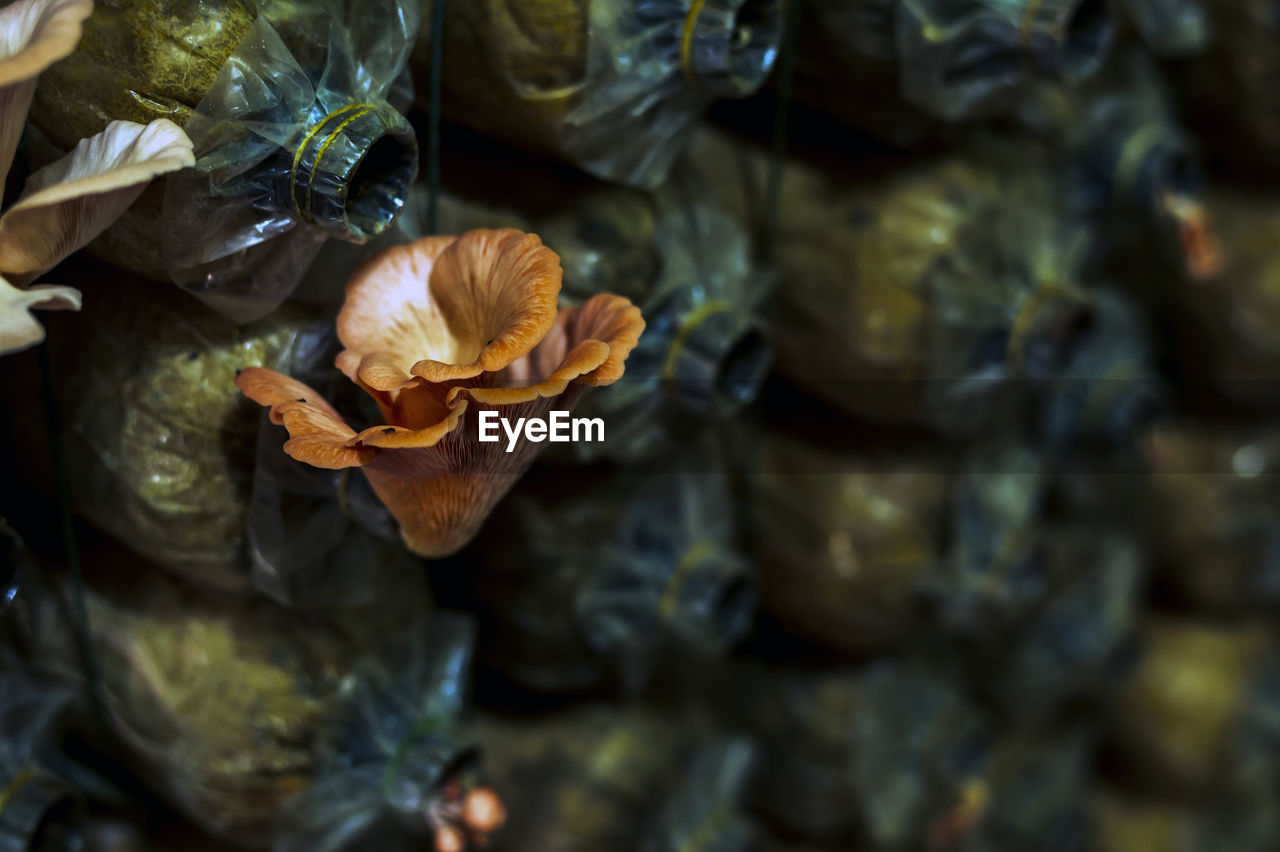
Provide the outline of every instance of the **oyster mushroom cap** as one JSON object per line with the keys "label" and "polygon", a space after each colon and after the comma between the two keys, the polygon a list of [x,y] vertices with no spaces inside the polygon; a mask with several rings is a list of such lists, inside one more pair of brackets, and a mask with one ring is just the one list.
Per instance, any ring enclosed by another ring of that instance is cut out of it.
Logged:
{"label": "oyster mushroom cap", "polygon": [[339,469],[358,466],[370,460],[371,453],[347,445],[356,434],[321,395],[303,383],[267,368],[251,367],[240,371],[235,383],[247,397],[269,408],[269,419],[277,425],[284,425],[290,436],[284,447],[287,455],[322,469]]}
{"label": "oyster mushroom cap", "polygon": [[[270,408],[270,421],[287,428],[291,437],[284,447],[289,456],[317,467],[334,469],[370,465],[390,471],[412,464],[409,458],[382,458],[368,451],[430,449],[455,430],[472,401],[490,407],[526,405],[557,399],[575,382],[585,385],[608,385],[621,377],[627,355],[635,345],[645,325],[639,310],[625,298],[601,293],[580,307],[563,310],[552,331],[532,352],[511,366],[511,379],[535,381],[520,387],[467,387],[455,385],[444,389],[427,384],[408,388],[434,392],[441,398],[442,419],[421,428],[410,428],[394,422],[370,427],[357,434],[319,393],[303,383],[268,368],[250,367],[238,374],[236,384],[252,400]],[[544,373],[551,364],[550,374],[538,382],[533,376]]]}
{"label": "oyster mushroom cap", "polygon": [[54,63],[73,52],[81,37],[83,21],[93,12],[93,0],[20,0],[0,9],[0,86],[6,86],[35,77]]}
{"label": "oyster mushroom cap", "polygon": [[499,370],[532,350],[554,324],[562,276],[559,258],[535,235],[504,229],[470,231],[459,237],[427,237],[383,252],[359,269],[348,284],[347,297],[337,321],[339,337],[346,348],[337,364],[350,378],[373,390],[392,392],[425,382],[461,381]]}
{"label": "oyster mushroom cap", "polygon": [[51,65],[73,52],[81,37],[83,22],[93,11],[93,0],[20,0],[0,9],[0,175],[8,174],[34,93],[36,77]]}
{"label": "oyster mushroom cap", "polygon": [[123,121],[111,122],[102,132],[80,142],[73,151],[31,175],[18,202],[0,217],[0,271],[23,284],[51,268],[110,226],[137,198],[154,177],[194,165],[192,143],[181,128],[164,118],[145,125]]}
{"label": "oyster mushroom cap", "polygon": [[75,288],[58,285],[40,285],[25,289],[16,288],[0,276],[0,355],[22,350],[42,342],[45,336],[44,329],[30,312],[32,308],[79,310],[81,306],[81,294]]}
{"label": "oyster mushroom cap", "polygon": [[271,408],[270,418],[290,431],[284,449],[292,458],[322,468],[359,467],[398,522],[407,546],[422,556],[444,556],[466,545],[497,502],[533,460],[541,446],[522,440],[513,453],[501,442],[479,442],[479,412],[494,409],[510,419],[544,417],[554,404],[569,409],[582,386],[616,382],[645,325],[639,310],[625,298],[601,293],[577,308],[554,312],[561,279],[558,257],[535,236],[513,230],[481,231],[455,238],[432,237],[386,251],[355,274],[338,318],[339,337],[347,348],[337,358],[337,367],[376,399],[387,422],[355,433],[313,389],[263,367],[241,371],[236,383],[252,399]]}

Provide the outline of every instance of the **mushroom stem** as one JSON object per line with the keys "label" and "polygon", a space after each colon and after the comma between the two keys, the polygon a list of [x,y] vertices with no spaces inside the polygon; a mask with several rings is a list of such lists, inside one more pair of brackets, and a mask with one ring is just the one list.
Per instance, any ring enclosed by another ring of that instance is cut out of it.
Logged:
{"label": "mushroom stem", "polygon": [[515,476],[492,473],[457,473],[441,471],[425,477],[363,466],[362,470],[377,495],[397,521],[405,544],[412,552],[427,558],[442,558],[454,554],[474,538],[489,513],[514,482]]}

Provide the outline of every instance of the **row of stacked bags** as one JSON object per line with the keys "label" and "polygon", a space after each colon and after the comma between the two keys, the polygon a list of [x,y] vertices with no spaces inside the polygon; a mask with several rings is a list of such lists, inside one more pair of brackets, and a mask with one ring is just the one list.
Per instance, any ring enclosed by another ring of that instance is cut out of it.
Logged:
{"label": "row of stacked bags", "polygon": [[[1280,421],[1280,8],[1271,0],[18,0],[0,6],[0,164],[8,171],[0,238],[0,852],[619,850],[710,852],[853,850],[1256,851],[1280,849],[1280,675]],[[603,442],[479,441],[481,414],[534,418],[567,409],[604,424]]]}

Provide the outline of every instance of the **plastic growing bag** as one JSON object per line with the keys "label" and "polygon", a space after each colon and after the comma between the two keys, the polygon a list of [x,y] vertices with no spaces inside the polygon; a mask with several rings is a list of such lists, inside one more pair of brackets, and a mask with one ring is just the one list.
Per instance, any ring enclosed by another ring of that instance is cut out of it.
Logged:
{"label": "plastic growing bag", "polygon": [[404,65],[416,33],[419,7],[408,0],[376,0],[346,9],[336,0],[315,0],[305,3],[267,2],[185,125],[198,157],[196,168],[167,182],[163,242],[165,270],[178,283],[233,319],[244,322],[269,312],[294,289],[324,238],[332,236],[359,244],[378,234],[398,213],[417,170],[418,148],[411,127],[386,99]]}
{"label": "plastic growing bag", "polygon": [[474,631],[470,622],[457,616],[442,616],[432,621],[413,625],[385,648],[357,663],[332,705],[319,749],[321,756],[315,783],[286,806],[278,821],[274,852],[328,852],[375,848],[384,852],[423,848],[421,837],[440,832],[473,833],[468,839],[484,842],[465,818],[466,783],[480,756],[476,748],[460,739],[455,721],[462,710]]}
{"label": "plastic growing bag", "polygon": [[237,322],[253,320],[273,310],[299,281],[326,235],[360,243],[382,230],[395,215],[417,170],[417,146],[411,129],[397,110],[412,99],[398,87],[418,24],[418,5],[410,0],[372,0],[358,4],[332,0],[98,0],[76,51],[41,77],[31,111],[28,139],[32,160],[51,160],[117,118],[145,123],[163,117],[182,125],[195,144],[196,166],[149,188],[129,212],[91,246],[98,255],[157,279],[171,279]]}
{"label": "plastic growing bag", "polygon": [[[743,97],[760,88],[775,62],[780,34],[780,0],[627,0],[472,0],[450,3],[443,35],[445,114],[481,132],[530,149],[567,159],[599,178],[651,189],[662,183],[697,118],[716,98]],[[420,50],[414,61],[421,69],[430,63]]]}

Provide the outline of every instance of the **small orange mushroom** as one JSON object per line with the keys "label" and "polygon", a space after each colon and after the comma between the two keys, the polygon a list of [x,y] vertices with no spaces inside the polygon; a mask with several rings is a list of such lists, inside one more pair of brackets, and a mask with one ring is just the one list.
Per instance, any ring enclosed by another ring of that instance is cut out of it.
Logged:
{"label": "small orange mushroom", "polygon": [[645,326],[639,310],[623,297],[600,293],[579,307],[556,311],[562,273],[558,257],[535,235],[506,229],[470,231],[459,237],[428,237],[385,251],[355,272],[336,326],[344,348],[336,366],[375,399],[387,423],[357,433],[312,389],[275,371],[250,367],[236,379],[244,394],[270,408],[271,420],[290,431],[284,450],[294,458],[320,468],[359,467],[398,522],[406,545],[421,556],[438,557],[454,553],[471,539],[494,506],[534,459],[540,446],[522,440],[511,454],[504,444],[478,441],[479,412],[493,410],[508,419],[544,417],[551,408],[569,409],[584,386],[611,384],[623,374],[624,362]]}
{"label": "small orange mushroom", "polygon": [[501,800],[495,791],[486,787],[476,787],[467,792],[462,808],[462,821],[473,834],[486,837],[502,827],[506,820],[506,810]]}

